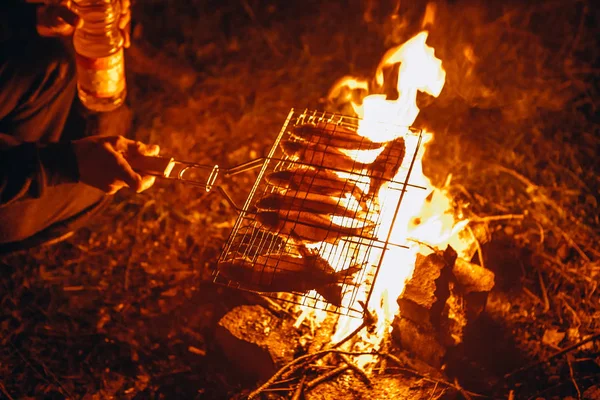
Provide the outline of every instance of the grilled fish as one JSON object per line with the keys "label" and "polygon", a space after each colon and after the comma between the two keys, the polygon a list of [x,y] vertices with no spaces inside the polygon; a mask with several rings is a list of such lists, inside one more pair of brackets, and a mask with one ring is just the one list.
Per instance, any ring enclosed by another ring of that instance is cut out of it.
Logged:
{"label": "grilled fish", "polygon": [[354,222],[360,222],[360,226],[344,226],[333,223],[327,215],[315,214],[305,211],[259,211],[256,215],[256,219],[265,229],[285,235],[289,235],[293,232],[301,240],[309,243],[324,242],[335,243],[340,237],[357,236],[370,236],[376,224],[370,221],[359,220],[351,220]]}
{"label": "grilled fish", "polygon": [[384,182],[391,181],[398,172],[403,162],[406,150],[405,142],[403,137],[399,137],[388,143],[385,148],[369,167],[368,171],[370,178],[369,188],[366,196],[370,198],[375,198],[378,194]]}
{"label": "grilled fish", "polygon": [[289,157],[318,167],[350,172],[360,172],[369,165],[354,160],[350,157],[334,147],[318,143],[313,143],[301,141],[283,140],[280,144],[285,154]]}
{"label": "grilled fish", "polygon": [[285,189],[290,189],[303,192],[308,192],[337,197],[344,197],[344,193],[350,193],[357,201],[361,202],[364,193],[356,184],[349,180],[340,178],[337,174],[329,170],[324,169],[304,168],[296,168],[292,169],[272,172],[264,177],[269,184]]}
{"label": "grilled fish", "polygon": [[268,210],[300,210],[313,212],[319,214],[327,214],[353,218],[364,217],[364,214],[360,210],[354,209],[343,199],[309,192],[289,191],[289,190],[284,193],[271,193],[259,199],[256,204],[257,208]]}
{"label": "grilled fish", "polygon": [[341,306],[342,294],[342,288],[340,284],[350,284],[355,275],[361,268],[358,264],[337,272],[318,254],[307,254],[301,257],[287,254],[267,254],[258,257],[255,263],[245,257],[239,257],[229,261],[219,263],[219,273],[223,274],[227,279],[237,281],[247,289],[262,292],[298,292],[305,293],[314,289],[328,302],[337,306]]}
{"label": "grilled fish", "polygon": [[337,148],[351,150],[374,150],[382,147],[385,143],[380,143],[374,142],[367,138],[358,134],[357,131],[345,126],[334,124],[328,124],[324,123],[312,124],[308,124],[295,125],[290,132],[293,137],[307,141],[312,143],[316,143]]}

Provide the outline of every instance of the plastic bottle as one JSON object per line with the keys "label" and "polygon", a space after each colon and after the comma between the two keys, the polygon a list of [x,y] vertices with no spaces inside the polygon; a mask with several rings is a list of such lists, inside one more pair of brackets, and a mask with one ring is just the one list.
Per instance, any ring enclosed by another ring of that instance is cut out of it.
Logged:
{"label": "plastic bottle", "polygon": [[102,112],[114,110],[124,103],[126,95],[126,87],[123,48],[124,39],[118,26],[120,15],[120,0],[73,0],[72,4],[74,10],[83,21],[82,27],[76,29],[73,36],[73,42],[76,55],[77,77],[78,82],[77,87],[80,100],[90,110]]}

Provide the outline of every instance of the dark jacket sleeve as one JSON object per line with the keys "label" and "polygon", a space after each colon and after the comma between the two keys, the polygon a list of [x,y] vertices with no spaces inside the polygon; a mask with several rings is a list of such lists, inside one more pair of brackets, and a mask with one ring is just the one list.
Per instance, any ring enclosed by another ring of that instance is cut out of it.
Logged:
{"label": "dark jacket sleeve", "polygon": [[0,133],[0,208],[18,200],[34,198],[39,198],[43,195],[45,187],[68,183],[74,183],[78,181],[78,171],[76,159],[70,142],[65,142],[44,144],[20,142],[9,136]]}

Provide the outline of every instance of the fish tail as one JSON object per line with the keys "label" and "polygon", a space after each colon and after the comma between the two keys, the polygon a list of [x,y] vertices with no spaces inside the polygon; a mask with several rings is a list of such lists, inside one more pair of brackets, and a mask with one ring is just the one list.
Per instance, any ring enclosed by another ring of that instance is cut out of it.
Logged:
{"label": "fish tail", "polygon": [[356,264],[335,273],[335,277],[337,282],[347,284],[354,280],[356,274],[362,270],[362,265],[364,264]]}
{"label": "fish tail", "polygon": [[315,289],[315,291],[323,297],[325,301],[337,307],[341,307],[342,297],[342,289],[340,285],[336,284],[329,284]]}

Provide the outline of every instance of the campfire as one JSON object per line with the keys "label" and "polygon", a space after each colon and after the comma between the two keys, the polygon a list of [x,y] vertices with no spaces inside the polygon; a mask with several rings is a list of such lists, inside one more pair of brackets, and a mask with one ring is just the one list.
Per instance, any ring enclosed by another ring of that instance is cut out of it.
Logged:
{"label": "campfire", "polygon": [[[479,239],[469,226],[469,221],[454,212],[452,199],[444,189],[435,187],[423,173],[422,158],[434,134],[412,126],[418,114],[417,93],[438,97],[445,83],[445,71],[433,48],[427,45],[428,31],[422,31],[403,44],[389,50],[382,58],[371,81],[346,76],[334,84],[328,95],[332,102],[349,102],[355,113],[351,116],[309,110],[291,111],[262,169],[221,256],[215,282],[251,291],[294,304],[283,308],[296,318],[292,327],[310,326],[310,338],[320,337],[320,353],[300,357],[276,372],[267,367],[257,369],[276,374],[249,397],[254,398],[283,375],[289,376],[305,362],[339,364],[336,374],[350,368],[368,383],[372,374],[388,361],[391,341],[434,368],[441,367],[447,351],[462,342],[465,327],[477,318],[494,283],[494,274],[481,266],[470,262],[479,248]],[[248,318],[269,318],[256,310],[245,312],[234,310],[221,321],[221,340],[233,358],[246,364],[253,352],[232,345],[232,336],[242,341],[257,339],[238,327]],[[331,361],[323,361],[327,351],[344,351]],[[307,384],[314,387],[324,376],[316,376]],[[273,366],[277,365],[280,357],[274,357]]]}
{"label": "campfire", "polygon": [[[598,170],[597,75],[598,15],[591,0],[525,2],[425,1],[280,2],[252,0],[216,2],[141,0],[132,3],[132,46],[125,51],[129,107],[116,113],[114,134],[126,132],[133,139],[159,145],[162,153],[141,170],[165,177],[140,194],[121,189],[106,207],[64,241],[26,251],[0,255],[0,398],[115,398],[315,400],[319,399],[598,398],[600,369]],[[102,119],[94,123],[101,132],[110,124]]]}

